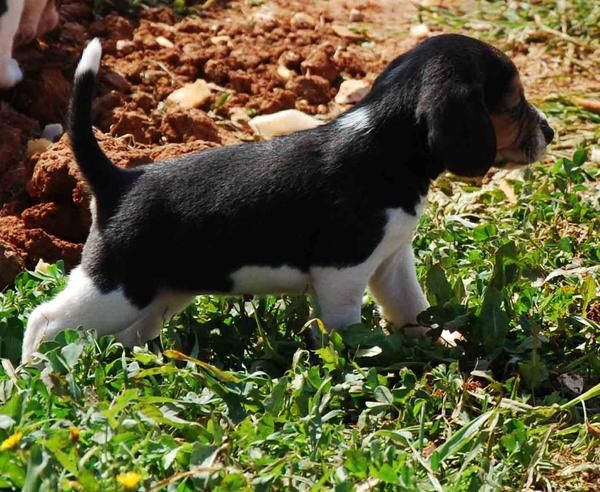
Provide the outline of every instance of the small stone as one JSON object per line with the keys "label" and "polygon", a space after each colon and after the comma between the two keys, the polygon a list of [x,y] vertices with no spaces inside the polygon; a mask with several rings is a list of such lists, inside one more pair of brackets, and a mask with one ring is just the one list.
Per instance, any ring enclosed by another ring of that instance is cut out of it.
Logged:
{"label": "small stone", "polygon": [[351,9],[350,14],[350,21],[353,22],[362,22],[364,19],[364,14],[358,10],[356,9]]}
{"label": "small stone", "polygon": [[299,70],[302,61],[302,57],[298,53],[291,51],[286,51],[281,54],[279,60],[279,64],[283,65],[287,68],[293,70]]}
{"label": "small stone", "polygon": [[285,81],[289,81],[290,80],[295,76],[295,72],[294,72],[283,65],[279,65],[277,68],[277,74],[279,78]]}
{"label": "small stone", "polygon": [[250,127],[259,135],[265,139],[269,139],[280,135],[284,135],[306,129],[314,128],[324,123],[304,113],[294,109],[290,109],[266,115],[262,115],[252,118],[249,122]]}
{"label": "small stone", "polygon": [[158,36],[156,39],[156,43],[162,47],[167,48],[174,48],[175,45],[168,39],[162,36]]}
{"label": "small stone", "polygon": [[27,154],[29,158],[35,154],[44,152],[52,143],[49,139],[43,138],[39,138],[37,139],[33,139],[28,141],[27,146]]}
{"label": "small stone", "polygon": [[290,23],[293,28],[298,29],[312,29],[317,25],[317,21],[311,16],[307,14],[302,12],[298,12],[291,17]]}
{"label": "small stone", "polygon": [[353,104],[361,100],[369,92],[370,86],[365,80],[345,80],[340,86],[339,90],[335,98],[336,103],[341,104]]}
{"label": "small stone", "polygon": [[116,42],[116,48],[117,50],[125,53],[126,54],[130,53],[134,51],[136,46],[134,42],[130,40],[121,39]]}
{"label": "small stone", "polygon": [[35,272],[45,274],[49,274],[51,264],[47,263],[42,259],[39,259],[35,267]]}
{"label": "small stone", "polygon": [[57,141],[61,137],[64,132],[64,129],[61,123],[54,123],[52,124],[47,124],[44,128],[42,132],[42,137],[53,142]]}
{"label": "small stone", "polygon": [[425,24],[419,24],[411,26],[410,31],[410,35],[415,38],[420,39],[426,38],[430,36],[430,32],[428,26]]}
{"label": "small stone", "polygon": [[211,42],[216,45],[226,45],[231,41],[231,37],[227,35],[218,35],[220,36],[215,36],[211,37]]}
{"label": "small stone", "polygon": [[211,97],[211,92],[207,83],[202,79],[198,79],[193,83],[187,84],[171,93],[166,100],[167,104],[172,104],[183,109],[189,109],[202,106]]}

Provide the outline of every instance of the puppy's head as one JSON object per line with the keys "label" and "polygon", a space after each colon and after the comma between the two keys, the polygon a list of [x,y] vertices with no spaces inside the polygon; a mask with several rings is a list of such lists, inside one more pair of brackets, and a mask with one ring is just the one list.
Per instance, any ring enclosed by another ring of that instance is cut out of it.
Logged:
{"label": "puppy's head", "polygon": [[500,51],[487,44],[467,37],[455,35],[446,35],[433,38],[422,44],[428,59],[421,72],[422,81],[417,109],[417,119],[426,122],[427,144],[434,159],[446,169],[460,176],[483,176],[492,165],[502,166],[507,163],[528,164],[541,158],[554,135],[544,115],[526,101],[517,69],[510,59]]}

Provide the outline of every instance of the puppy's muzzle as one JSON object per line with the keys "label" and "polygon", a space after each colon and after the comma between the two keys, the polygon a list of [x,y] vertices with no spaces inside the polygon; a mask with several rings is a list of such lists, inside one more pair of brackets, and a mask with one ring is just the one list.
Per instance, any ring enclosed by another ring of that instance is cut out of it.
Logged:
{"label": "puppy's muzzle", "polygon": [[544,137],[546,144],[547,145],[551,143],[554,137],[555,133],[548,123],[545,117],[540,117],[540,119],[539,123],[540,129]]}

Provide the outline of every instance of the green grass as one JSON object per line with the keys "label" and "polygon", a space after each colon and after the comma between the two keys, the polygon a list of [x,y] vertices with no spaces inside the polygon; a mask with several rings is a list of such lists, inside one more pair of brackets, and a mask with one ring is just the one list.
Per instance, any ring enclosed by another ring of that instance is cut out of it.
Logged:
{"label": "green grass", "polygon": [[[458,329],[467,339],[454,348],[383,332],[371,301],[363,309],[363,324],[333,335],[323,349],[308,352],[303,338],[310,307],[306,298],[228,298],[204,296],[165,325],[160,342],[130,352],[107,337],[98,339],[86,332],[68,331],[44,346],[45,360],[37,367],[17,367],[23,330],[30,310],[65,285],[60,263],[43,272],[25,272],[0,299],[0,488],[19,490],[249,490],[436,490],[459,491],[500,490],[598,490],[600,477],[600,339],[598,286],[600,281],[600,209],[597,188],[600,169],[585,153],[597,142],[597,116],[575,107],[567,93],[540,102],[572,144],[553,150],[545,164],[535,164],[520,173],[498,176],[483,186],[467,184],[447,175],[437,181],[414,242],[420,277],[432,304],[421,320],[439,329]],[[480,17],[505,15],[500,3],[484,4]],[[572,34],[587,40],[589,14],[573,17],[582,24]],[[547,3],[538,6],[545,24],[554,27]],[[437,24],[455,19],[453,12],[435,11]],[[523,18],[509,28],[527,30],[530,21]]]}

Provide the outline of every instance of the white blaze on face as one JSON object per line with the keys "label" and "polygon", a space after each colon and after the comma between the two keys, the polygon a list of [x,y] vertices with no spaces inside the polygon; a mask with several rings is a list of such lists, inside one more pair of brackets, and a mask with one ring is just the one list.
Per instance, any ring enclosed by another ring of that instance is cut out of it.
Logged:
{"label": "white blaze on face", "polygon": [[[531,147],[532,151],[531,153],[532,161],[536,161],[541,159],[544,155],[546,150],[547,145],[546,140],[541,128],[541,124],[538,124],[535,133]],[[548,121],[546,115],[541,111],[534,106],[534,110],[535,109],[541,121],[545,122],[547,125]]]}

